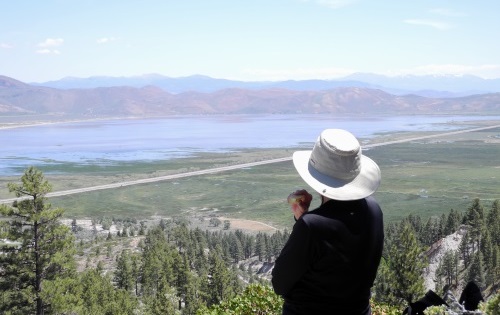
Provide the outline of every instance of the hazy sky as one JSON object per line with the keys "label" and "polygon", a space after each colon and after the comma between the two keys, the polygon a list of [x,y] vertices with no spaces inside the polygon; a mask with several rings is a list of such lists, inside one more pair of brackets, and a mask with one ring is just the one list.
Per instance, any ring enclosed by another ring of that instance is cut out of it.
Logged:
{"label": "hazy sky", "polygon": [[366,72],[389,75],[412,74],[472,74],[485,78],[500,78],[500,1],[492,0],[226,0],[0,0],[0,74],[26,82],[40,82],[59,79],[69,76],[79,77],[102,76],[132,76],[155,73],[171,77],[179,77],[200,74],[218,78],[246,80],[325,79],[342,77],[355,72]]}

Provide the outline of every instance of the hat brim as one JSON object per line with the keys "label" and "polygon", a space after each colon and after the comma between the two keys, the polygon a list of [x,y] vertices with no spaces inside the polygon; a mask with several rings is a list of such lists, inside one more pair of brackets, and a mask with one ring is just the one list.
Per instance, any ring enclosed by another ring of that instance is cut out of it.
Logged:
{"label": "hat brim", "polygon": [[368,157],[361,155],[361,165],[360,172],[353,180],[343,180],[324,175],[311,166],[309,162],[312,151],[298,151],[293,153],[293,162],[296,169],[303,180],[312,188],[317,192],[331,199],[340,200],[356,200],[365,198],[373,194],[380,185],[381,177],[380,169],[376,163]]}

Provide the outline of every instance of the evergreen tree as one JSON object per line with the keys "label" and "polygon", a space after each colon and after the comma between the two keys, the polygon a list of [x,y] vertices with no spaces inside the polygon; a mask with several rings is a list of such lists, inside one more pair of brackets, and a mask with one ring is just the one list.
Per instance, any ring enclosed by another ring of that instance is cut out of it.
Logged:
{"label": "evergreen tree", "polygon": [[175,256],[176,258],[174,262],[174,266],[173,267],[175,276],[175,281],[174,285],[177,290],[177,295],[180,301],[184,301],[187,293],[187,289],[190,272],[189,262],[186,254],[182,256]]}
{"label": "evergreen tree", "polygon": [[447,217],[444,231],[444,235],[448,235],[452,234],[457,231],[460,225],[460,217],[458,213],[458,212],[453,209],[451,209]]}
{"label": "evergreen tree", "polygon": [[[138,306],[138,301],[125,290],[115,288],[112,283],[110,278],[102,275],[98,269],[89,269],[82,274],[80,280],[81,284],[81,310],[75,313],[80,315],[93,314],[112,314],[123,315],[134,314]],[[71,311],[66,314],[75,314],[74,310]]]}
{"label": "evergreen tree", "polygon": [[231,257],[233,258],[233,262],[237,264],[238,262],[244,258],[243,247],[240,240],[234,233],[230,233],[231,238],[230,241],[231,241],[230,248]]}
{"label": "evergreen tree", "polygon": [[492,264],[490,272],[490,283],[494,286],[498,285],[498,281],[500,278],[500,246],[494,246],[492,256]]}
{"label": "evergreen tree", "polygon": [[387,261],[388,267],[388,273],[387,277],[389,281],[388,285],[392,296],[399,300],[401,304],[413,302],[422,296],[424,292],[424,281],[422,275],[427,263],[423,254],[423,250],[419,244],[412,228],[407,222],[403,222],[400,227],[398,232],[395,236],[398,241],[392,242],[388,252],[388,257]]}
{"label": "evergreen tree", "polygon": [[438,231],[437,240],[441,239],[448,234],[445,234],[446,230],[447,216],[443,213],[438,221],[438,227],[439,225]]}
{"label": "evergreen tree", "polygon": [[480,249],[481,239],[483,233],[486,228],[485,227],[485,223],[482,216],[481,215],[478,211],[474,210],[472,210],[471,215],[472,219],[468,221],[470,226],[469,233],[470,231],[470,243],[472,246],[472,252],[475,252]]}
{"label": "evergreen tree", "polygon": [[195,270],[198,272],[199,272],[202,270],[207,270],[208,268],[208,262],[207,258],[205,254],[205,248],[200,246],[197,249],[197,251],[195,257],[195,261],[193,262]]}
{"label": "evergreen tree", "polygon": [[467,230],[463,236],[460,243],[459,247],[459,251],[461,255],[464,264],[464,268],[466,268],[469,266],[471,259],[470,239],[469,235],[469,231]]}
{"label": "evergreen tree", "polygon": [[144,301],[147,310],[146,314],[151,315],[155,315],[176,314],[177,305],[177,301],[175,291],[170,287],[166,278],[162,276],[158,281],[158,287],[154,294],[144,297],[143,301]]}
{"label": "evergreen tree", "polygon": [[196,277],[191,273],[189,273],[187,280],[185,297],[184,299],[185,303],[184,308],[182,312],[183,315],[193,315],[197,314],[197,310],[201,308],[205,304],[203,301],[204,296],[203,295],[203,291],[201,287],[202,282],[200,277]]}
{"label": "evergreen tree", "polygon": [[117,287],[126,291],[129,291],[133,289],[135,280],[133,275],[131,255],[129,250],[123,250],[117,259],[117,263],[116,268],[114,275],[114,281]]}
{"label": "evergreen tree", "polygon": [[444,256],[440,263],[437,271],[437,275],[444,278],[444,284],[448,286],[452,286],[454,282],[455,278],[456,264],[455,253],[452,251],[447,251]]}
{"label": "evergreen tree", "polygon": [[488,230],[490,231],[492,239],[492,242],[497,245],[500,245],[500,200],[496,199],[492,204],[491,210],[489,212],[487,218],[487,222]]}
{"label": "evergreen tree", "polygon": [[147,296],[156,296],[162,284],[165,289],[166,285],[161,283],[165,281],[169,285],[173,285],[175,276],[173,269],[173,263],[176,255],[179,255],[178,251],[176,250],[166,241],[165,234],[161,228],[155,228],[148,231],[145,241],[142,258],[143,263],[141,283],[143,294]]}
{"label": "evergreen tree", "polygon": [[139,285],[142,275],[142,264],[141,259],[137,254],[133,254],[131,257],[132,273],[134,289],[135,295],[138,296],[139,294]]}
{"label": "evergreen tree", "polygon": [[407,218],[408,221],[411,225],[416,234],[416,235],[420,235],[422,233],[423,225],[420,217],[417,215],[410,214]]}
{"label": "evergreen tree", "polygon": [[65,211],[59,208],[52,208],[45,195],[52,190],[52,186],[44,177],[42,172],[33,167],[29,167],[21,178],[21,183],[8,183],[8,190],[19,198],[11,207],[0,205],[0,213],[7,218],[1,222],[4,228],[0,238],[15,242],[13,246],[1,249],[0,258],[0,289],[3,297],[0,301],[0,311],[4,313],[8,310],[14,314],[43,314],[47,309],[50,302],[43,299],[42,293],[45,282],[52,281],[59,277],[68,277],[74,275],[75,269],[75,263],[73,257],[75,251],[74,244],[74,238],[69,228],[61,224],[59,220]]}
{"label": "evergreen tree", "polygon": [[215,304],[219,303],[230,296],[232,292],[231,283],[231,276],[228,269],[220,255],[216,250],[210,253],[209,263],[210,261],[210,267],[209,272],[210,276],[209,289],[210,294],[209,301],[209,305]]}
{"label": "evergreen tree", "polygon": [[429,218],[424,227],[422,231],[423,231],[419,236],[419,241],[424,245],[430,246],[431,245],[440,239],[441,233],[441,227],[440,222],[437,218],[432,217],[430,218]]}
{"label": "evergreen tree", "polygon": [[83,307],[85,302],[83,299],[84,293],[80,274],[75,274],[75,277],[59,277],[49,282],[44,282],[42,294],[42,299],[49,302],[48,308],[45,310],[45,314],[85,314]]}
{"label": "evergreen tree", "polygon": [[469,224],[469,226],[473,220],[474,222],[474,212],[478,212],[477,213],[481,219],[484,219],[484,207],[483,207],[479,198],[475,198],[471,206],[469,206],[463,219],[463,223],[465,224]]}
{"label": "evergreen tree", "polygon": [[484,286],[485,284],[485,277],[483,260],[482,253],[479,251],[473,255],[471,263],[468,270],[466,278],[465,277],[466,282],[473,281],[480,287]]}
{"label": "evergreen tree", "polygon": [[490,230],[486,230],[481,234],[483,234],[480,246],[480,250],[482,254],[483,258],[483,261],[485,269],[488,273],[492,270],[493,260],[493,250],[494,246],[492,242]]}
{"label": "evergreen tree", "polygon": [[174,240],[179,252],[184,252],[189,247],[190,243],[190,241],[189,232],[186,224],[182,223],[181,225],[177,226],[172,229],[172,240]]}
{"label": "evergreen tree", "polygon": [[245,240],[243,247],[244,245],[244,256],[246,260],[254,255],[255,247],[255,237],[252,235],[246,235],[244,238]]}

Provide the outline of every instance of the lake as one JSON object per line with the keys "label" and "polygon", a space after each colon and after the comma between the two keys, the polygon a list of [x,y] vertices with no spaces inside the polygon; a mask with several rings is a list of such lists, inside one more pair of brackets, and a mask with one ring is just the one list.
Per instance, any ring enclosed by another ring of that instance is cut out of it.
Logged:
{"label": "lake", "polygon": [[401,131],[434,131],[439,132],[457,129],[463,127],[446,123],[477,120],[499,120],[500,116],[424,116],[364,117],[317,115],[222,115],[220,116],[186,116],[152,119],[135,119],[105,120],[49,124],[7,129],[0,129],[0,176],[21,174],[24,169],[30,165],[39,166],[49,163],[71,162],[82,164],[103,164],[121,161],[150,161],[190,156],[199,152],[222,152],[233,151],[245,148],[268,148],[293,147],[305,143],[312,143],[323,129],[330,128],[347,129],[360,138],[368,138],[380,133],[389,133]]}

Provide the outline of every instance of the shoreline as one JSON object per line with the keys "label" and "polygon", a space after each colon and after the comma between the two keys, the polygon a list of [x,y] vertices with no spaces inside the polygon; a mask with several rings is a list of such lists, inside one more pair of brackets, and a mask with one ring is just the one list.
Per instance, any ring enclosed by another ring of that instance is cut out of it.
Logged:
{"label": "shoreline", "polygon": [[93,121],[118,120],[124,119],[125,120],[137,119],[141,119],[143,117],[98,117],[100,118],[76,119],[68,119],[56,120],[42,121],[38,120],[32,121],[23,121],[12,123],[6,123],[0,121],[0,131],[3,130],[20,128],[29,127],[35,127],[39,126],[60,124],[69,123],[94,122]]}
{"label": "shoreline", "polygon": [[[174,119],[184,117],[193,117],[240,116],[240,114],[235,115],[231,114],[209,115],[199,114],[201,115],[180,115],[158,116],[125,116],[121,117],[115,116],[87,118],[70,118],[70,117],[58,119],[54,117],[39,117],[32,120],[28,119],[14,122],[7,122],[3,120],[15,117],[21,118],[21,116],[0,116],[0,131],[5,130],[30,127],[71,123],[77,123],[103,121],[151,119]],[[366,116],[367,118],[372,117],[425,116],[430,117],[434,116],[441,117],[468,117],[468,120],[454,120],[444,123],[449,125],[479,123],[483,124],[488,123],[494,123],[500,121],[500,114],[493,114],[481,113],[470,116],[463,114],[452,113],[444,114],[431,114],[406,114],[388,115],[384,114],[379,116],[377,115],[372,115]],[[491,120],[484,119],[474,120],[475,117],[492,117]],[[332,115],[332,118],[339,117],[348,117],[352,115]],[[248,114],[244,116],[263,116],[260,114]],[[307,114],[307,116],[324,116],[320,114]],[[269,116],[279,115],[281,114],[269,114]],[[282,114],[288,116],[289,114]]]}

